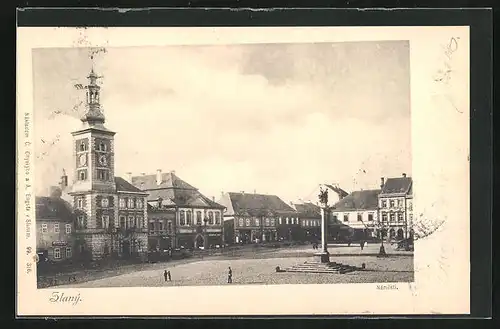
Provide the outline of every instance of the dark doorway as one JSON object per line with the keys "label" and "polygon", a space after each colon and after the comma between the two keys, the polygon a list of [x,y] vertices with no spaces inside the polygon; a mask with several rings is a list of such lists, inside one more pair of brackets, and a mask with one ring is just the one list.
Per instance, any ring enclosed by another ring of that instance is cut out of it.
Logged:
{"label": "dark doorway", "polygon": [[197,235],[195,239],[195,241],[194,245],[195,249],[198,249],[200,247],[204,247],[204,239],[202,235]]}
{"label": "dark doorway", "polygon": [[404,238],[404,234],[403,229],[398,229],[397,233],[397,237],[398,239],[402,239]]}
{"label": "dark doorway", "polygon": [[126,258],[130,257],[130,242],[128,241],[123,241],[122,244],[122,253],[123,257],[127,257]]}

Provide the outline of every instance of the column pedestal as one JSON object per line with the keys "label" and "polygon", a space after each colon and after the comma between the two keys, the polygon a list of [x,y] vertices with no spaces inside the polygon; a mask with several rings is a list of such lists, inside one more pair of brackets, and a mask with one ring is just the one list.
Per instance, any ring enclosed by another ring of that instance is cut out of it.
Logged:
{"label": "column pedestal", "polygon": [[329,263],[330,261],[330,255],[327,249],[328,237],[328,212],[326,208],[327,207],[322,207],[321,212],[322,219],[321,220],[321,249],[322,251],[315,253],[313,257],[314,262],[323,263]]}

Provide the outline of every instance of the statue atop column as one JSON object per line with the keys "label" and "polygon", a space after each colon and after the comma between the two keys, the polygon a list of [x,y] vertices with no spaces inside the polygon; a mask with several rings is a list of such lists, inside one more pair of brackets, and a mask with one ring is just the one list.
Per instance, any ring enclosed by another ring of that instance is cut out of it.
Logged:
{"label": "statue atop column", "polygon": [[320,192],[318,198],[319,196],[319,202],[325,207],[327,207],[328,203],[328,190],[321,187],[320,188]]}

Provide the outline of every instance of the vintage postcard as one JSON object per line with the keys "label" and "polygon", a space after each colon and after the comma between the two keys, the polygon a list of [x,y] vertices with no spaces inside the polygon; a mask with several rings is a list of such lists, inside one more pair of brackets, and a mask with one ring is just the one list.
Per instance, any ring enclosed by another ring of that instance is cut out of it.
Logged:
{"label": "vintage postcard", "polygon": [[17,69],[17,316],[108,315],[131,316],[226,315],[469,314],[469,31],[468,27],[436,27],[112,28],[18,28]]}

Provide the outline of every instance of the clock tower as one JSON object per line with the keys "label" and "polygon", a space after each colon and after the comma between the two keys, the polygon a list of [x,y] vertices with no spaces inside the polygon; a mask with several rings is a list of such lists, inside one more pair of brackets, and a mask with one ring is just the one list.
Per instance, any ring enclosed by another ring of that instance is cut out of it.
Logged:
{"label": "clock tower", "polygon": [[73,132],[74,162],[74,182],[72,192],[100,192],[113,193],[116,189],[114,175],[114,137],[115,133],[104,127],[105,118],[101,110],[100,101],[100,87],[96,82],[99,77],[96,75],[92,69],[88,77],[89,83],[86,87],[86,112],[81,119],[83,126],[80,130]]}

